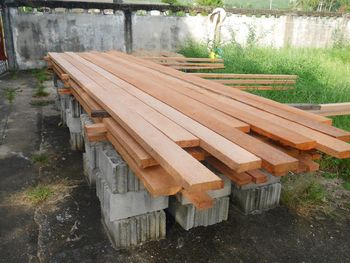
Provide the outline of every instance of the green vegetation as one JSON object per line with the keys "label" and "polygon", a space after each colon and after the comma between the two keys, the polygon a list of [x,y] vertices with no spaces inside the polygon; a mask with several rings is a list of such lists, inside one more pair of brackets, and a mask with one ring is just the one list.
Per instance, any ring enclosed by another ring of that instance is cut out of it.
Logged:
{"label": "green vegetation", "polygon": [[47,69],[36,69],[32,71],[32,73],[37,80],[40,84],[44,82],[45,81],[50,80],[50,78],[47,73],[46,70]]}
{"label": "green vegetation", "polygon": [[34,92],[34,97],[45,97],[49,95],[49,93],[45,91],[45,86],[43,84],[39,84],[36,89],[35,94]]}
{"label": "green vegetation", "polygon": [[37,163],[41,165],[46,165],[49,161],[49,156],[44,153],[36,153],[32,155],[32,159],[33,163]]}
{"label": "green vegetation", "polygon": [[350,182],[345,182],[343,185],[344,189],[348,190],[349,192],[350,190]]}
{"label": "green vegetation", "polygon": [[284,187],[281,196],[281,202],[287,207],[301,211],[311,205],[319,205],[326,201],[326,192],[323,186],[319,182],[317,176],[310,174],[294,175],[294,174],[283,178],[283,183]]}
{"label": "green vegetation", "polygon": [[18,89],[13,88],[9,87],[7,88],[5,88],[4,93],[4,95],[10,104],[12,104],[14,100],[17,93],[17,91]]}
{"label": "green vegetation", "polygon": [[224,1],[222,0],[195,0],[196,4],[199,6],[207,6],[218,7],[222,7],[224,5]]}
{"label": "green vegetation", "polygon": [[49,186],[48,186],[39,185],[34,188],[28,191],[26,196],[31,203],[35,204],[39,204],[43,202],[53,194],[53,189]]}
{"label": "green vegetation", "polygon": [[30,106],[31,105],[35,107],[40,107],[49,105],[54,103],[54,101],[50,100],[33,100],[30,102]]}
{"label": "green vegetation", "polygon": [[[277,91],[253,91],[251,92],[283,103],[325,103],[350,102],[350,47],[343,42],[335,47],[326,49],[306,48],[285,48],[277,49],[270,47],[257,47],[256,40],[252,37],[251,41],[245,48],[234,42],[225,45],[221,47],[223,56],[225,63],[225,69],[221,70],[217,70],[214,72],[240,73],[263,74],[294,74],[299,76],[295,90]],[[341,160],[325,156],[320,162],[321,170],[338,176],[350,182],[350,159]],[[179,51],[187,57],[208,57],[207,46],[205,43],[200,43],[189,41]],[[340,116],[332,118],[335,126],[350,131],[350,116]]]}

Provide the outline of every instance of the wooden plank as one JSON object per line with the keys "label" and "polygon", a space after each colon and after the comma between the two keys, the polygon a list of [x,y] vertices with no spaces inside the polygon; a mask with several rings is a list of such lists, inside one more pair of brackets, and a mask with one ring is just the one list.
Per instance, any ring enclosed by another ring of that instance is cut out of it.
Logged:
{"label": "wooden plank", "polygon": [[112,119],[108,118],[103,120],[103,123],[106,127],[109,133],[113,135],[116,140],[123,144],[125,149],[133,159],[138,167],[142,168],[151,167],[149,166],[159,165],[159,163],[146,151],[138,144],[136,140],[131,137],[119,124]]}
{"label": "wooden plank", "polygon": [[[291,90],[296,88],[293,86],[247,86],[235,86],[226,85],[228,86],[236,89],[243,90]],[[224,82],[223,84],[225,84]]]}
{"label": "wooden plank", "polygon": [[252,177],[245,172],[241,173],[238,173],[234,171],[227,166],[226,165],[215,158],[213,157],[209,157],[205,159],[207,160],[206,161],[216,169],[231,180],[233,182],[239,186],[240,186],[251,183],[252,181]]}
{"label": "wooden plank", "polygon": [[224,64],[220,63],[204,63],[186,62],[172,62],[166,61],[168,62],[158,62],[158,64],[165,66],[185,66],[192,67],[196,66],[205,67],[224,67]]}
{"label": "wooden plank", "polygon": [[[299,124],[266,112],[256,109],[257,115],[265,121],[269,121],[276,126],[271,125],[271,129],[276,129],[277,124],[286,127],[292,132],[298,133],[300,137],[302,134],[317,141],[317,149],[338,158],[346,158],[350,157],[350,145],[322,133]],[[196,93],[192,92],[191,95],[202,98],[201,103],[205,100],[207,96],[216,98],[221,104],[226,102],[225,107],[221,107],[222,110],[226,112],[231,109],[231,111],[233,102],[228,98],[206,90],[202,90]],[[255,108],[236,101],[237,109],[235,112],[233,108],[232,114],[237,117],[238,110],[246,109],[244,110],[245,116],[241,116],[238,118],[245,118],[244,120],[252,125],[252,129],[266,136],[270,136],[268,133],[264,134],[259,129],[263,126],[257,127],[253,126],[253,121],[255,125],[257,120],[248,120],[247,115]],[[126,60],[120,58],[116,60],[120,64],[128,65],[128,71],[130,66],[136,68],[136,67],[132,65]],[[189,94],[189,89],[197,90],[201,88],[193,86],[187,86],[186,94]],[[308,144],[306,143],[298,148],[307,151]],[[316,122],[316,124],[329,130],[328,128],[334,128]],[[336,128],[332,131],[339,131],[344,134],[350,134],[349,133]],[[278,138],[282,142],[291,145],[289,141],[282,141],[286,138]],[[278,136],[278,131],[272,135]],[[142,70],[141,65],[136,69]],[[310,150],[312,146],[310,142],[309,147]],[[216,104],[217,109],[221,106]],[[170,87],[175,87],[175,85],[167,86]],[[179,89],[184,87],[176,86]],[[151,75],[151,71],[148,71],[149,75]],[[210,103],[214,103],[211,99]],[[289,135],[293,137],[293,134]],[[102,54],[101,54],[103,56],[107,56]],[[131,75],[132,71],[130,71]]]}
{"label": "wooden plank", "polygon": [[106,133],[107,131],[107,130],[104,123],[95,123],[93,124],[89,124],[84,126],[85,131],[88,133]]}
{"label": "wooden plank", "polygon": [[215,58],[216,59],[206,58],[198,58],[180,57],[169,57],[162,56],[158,57],[139,57],[145,60],[149,60],[156,61],[160,60],[163,61],[182,61],[187,62],[185,61],[192,62],[223,62],[223,59],[219,59]]}
{"label": "wooden plank", "polygon": [[253,84],[270,85],[274,85],[281,84],[290,85],[295,84],[295,81],[293,80],[279,80],[273,79],[269,80],[263,79],[264,80],[258,79],[212,79],[210,80],[218,83],[229,84],[237,84],[241,85],[246,84]]}
{"label": "wooden plank", "polygon": [[300,165],[300,169],[302,169],[306,172],[314,172],[319,170],[319,164],[313,161],[311,156],[307,155],[308,154],[302,154],[304,155],[300,155],[298,158]]}
{"label": "wooden plank", "polygon": [[[94,59],[95,66],[93,66],[94,69],[102,74],[107,78],[117,84],[128,84],[126,85],[120,85],[128,92],[149,105],[177,123],[192,133],[200,139],[200,146],[212,155],[216,157],[232,168],[240,172],[252,169],[259,168],[261,164],[259,159],[247,151],[236,145],[209,129],[166,104],[156,99],[144,92],[111,74],[114,72],[115,68],[110,61],[100,58],[98,59]],[[244,135],[244,133],[234,129],[231,129],[227,131],[234,135],[235,133]],[[277,162],[275,166],[279,168],[281,163]],[[249,142],[249,136],[247,136],[248,140]],[[104,70],[110,71],[110,73]]]}
{"label": "wooden plank", "polygon": [[[278,124],[283,122],[286,127],[291,127],[294,131],[296,127],[300,128],[298,132],[306,136],[307,136],[307,132],[311,138],[315,138],[310,130],[320,131],[315,133],[319,138],[318,144],[323,137],[324,143],[329,145],[324,145],[318,146],[329,154],[335,157],[344,158],[348,155],[348,146],[336,140],[328,140],[327,136],[322,136],[322,133],[327,134],[333,137],[346,141],[350,140],[350,133],[346,131],[320,123],[316,121],[304,118],[305,111],[290,107],[250,94],[238,91],[231,92],[221,85],[215,83],[215,87],[211,87],[205,80],[189,75],[179,75],[175,70],[170,72],[182,79],[186,79],[186,76],[190,77],[190,83],[196,83],[195,80],[199,83],[199,86],[209,91],[205,94],[209,94],[208,92],[215,94],[223,94],[235,100],[243,102],[254,107],[259,108],[265,111],[275,113],[272,115],[277,115],[283,117],[278,119],[274,118]],[[281,109],[286,109],[283,107],[287,107],[288,111],[280,110],[280,114],[270,108],[276,104],[279,105]],[[151,63],[151,67],[156,67],[158,71],[167,72],[165,68],[150,62],[146,63]],[[130,58],[130,56],[116,52],[118,53],[112,52],[117,56]],[[296,110],[304,114],[294,114],[295,109]],[[214,92],[217,87],[220,89],[220,93]],[[334,150],[331,148],[333,142],[335,146]],[[293,122],[286,122],[285,119],[293,121]],[[131,61],[138,58],[131,57]],[[305,130],[302,126],[310,128]],[[291,125],[285,124],[290,123]]]}
{"label": "wooden plank", "polygon": [[[135,76],[135,70],[130,75],[131,69],[118,67],[115,62],[113,65],[114,75],[118,72],[118,78],[122,79],[132,85],[148,93],[152,92],[155,97],[160,100],[167,101],[165,102],[188,116],[197,120],[207,127],[211,128],[231,130],[237,128],[245,132],[249,132],[249,125],[243,122],[229,116],[217,110],[211,108],[197,101],[169,90],[166,95],[160,88],[166,83],[156,83],[146,75],[142,75],[141,79],[138,72]],[[105,65],[112,62],[107,60],[102,54],[82,53],[80,56],[94,63],[105,63]],[[90,65],[91,68],[94,65]]]}
{"label": "wooden plank", "polygon": [[64,56],[71,64],[75,66],[81,70],[96,81],[106,89],[109,89],[110,95],[113,96],[117,96],[123,98],[123,102],[127,104],[132,105],[133,109],[149,122],[156,127],[181,147],[192,147],[199,146],[199,139],[192,134],[150,107],[128,93],[95,71],[88,67],[89,63],[77,55],[69,52],[69,56]]}
{"label": "wooden plank", "polygon": [[87,112],[88,113],[90,117],[102,118],[106,118],[111,117],[109,113],[102,109],[100,105],[99,105],[89,96],[72,80],[69,81],[71,88],[72,86],[72,94],[76,97],[80,98],[82,99],[78,100],[79,102]]}
{"label": "wooden plank", "polygon": [[320,110],[331,111],[349,111],[350,109],[350,103],[348,102],[344,102],[346,103],[334,103],[324,104],[320,104]]}
{"label": "wooden plank", "polygon": [[[150,68],[193,84],[217,93],[226,95],[232,98],[258,108],[284,118],[289,119],[307,126],[307,127],[315,125],[317,126],[316,122],[322,122],[330,125],[333,120],[322,117],[294,108],[256,95],[228,88],[220,84],[211,82],[212,81],[178,71],[168,67],[164,67],[150,61],[146,61],[117,51],[110,51],[109,54],[120,57],[127,58],[128,60]],[[341,133],[338,137],[342,137]],[[323,127],[321,128],[325,129],[327,128]]]}
{"label": "wooden plank", "polygon": [[194,205],[197,209],[202,210],[208,209],[212,207],[214,203],[213,200],[207,193],[198,191],[192,191],[185,190],[181,191],[181,193],[184,197]]}
{"label": "wooden plank", "polygon": [[49,56],[53,59],[67,72],[69,72],[71,78],[79,84],[91,96],[108,111],[117,122],[124,127],[127,132],[172,176],[176,179],[183,188],[187,189],[204,191],[208,190],[219,189],[223,187],[223,181],[211,172],[162,133],[125,104],[122,99],[115,96],[111,97],[108,90],[105,90],[90,78],[82,73],[82,72],[67,61],[60,55],[56,53],[49,53]]}
{"label": "wooden plank", "polygon": [[207,70],[212,69],[223,69],[225,68],[223,64],[222,66],[169,66],[169,68],[171,68],[181,70],[204,70],[209,69]]}
{"label": "wooden plank", "polygon": [[221,73],[187,73],[189,74],[203,78],[216,79],[226,79],[224,78],[231,79],[229,78],[236,79],[291,79],[295,80],[299,77],[296,75],[285,75],[265,74],[241,74]]}
{"label": "wooden plank", "polygon": [[[312,139],[308,138],[289,129],[279,125],[277,121],[269,120],[279,118],[255,108],[231,99],[215,94],[192,85],[183,85],[183,82],[175,78],[170,78],[169,76],[158,74],[150,69],[137,65],[132,64],[125,60],[112,57],[110,58],[116,62],[112,64],[117,71],[119,67],[118,77],[122,78],[130,83],[140,88],[140,84],[138,85],[138,80],[134,81],[131,77],[127,77],[126,74],[132,76],[138,73],[140,74],[147,75],[147,77],[143,77],[143,85],[146,85],[147,79],[149,84],[148,84],[146,92],[153,96],[158,93],[164,94],[170,90],[180,93],[229,115],[247,123],[251,125],[252,130],[270,138],[280,141],[286,144],[299,149],[307,150],[315,148],[316,142]],[[156,85],[151,83],[161,83],[154,92],[150,90],[149,86]],[[102,54],[100,56],[108,58],[111,56]],[[262,113],[264,116],[263,120],[261,117]],[[173,93],[174,98],[177,93]],[[166,99],[163,95],[162,100]]]}
{"label": "wooden plank", "polygon": [[[235,163],[232,163],[231,159],[239,158],[238,156],[244,157],[244,155],[236,153],[237,149],[234,147],[235,145],[224,139],[198,123],[178,112],[164,103],[157,100],[145,93],[139,90],[133,86],[129,85],[126,90],[140,99],[160,112],[172,119],[197,136],[201,139],[201,147],[222,161],[231,168],[235,170]],[[263,159],[263,167],[273,173],[283,173],[297,168],[297,159],[292,158],[280,151],[278,151],[268,145],[261,143],[256,139],[246,135],[239,131],[232,129],[225,133],[221,131],[220,134],[260,157]],[[105,69],[114,74],[116,69],[110,60],[105,60],[99,56],[97,59],[93,58],[95,63]],[[117,83],[123,81],[108,73],[109,74],[104,74],[111,80]],[[251,165],[245,170],[253,169]],[[244,170],[242,169],[237,172],[243,172]],[[219,131],[214,127],[212,128]]]}
{"label": "wooden plank", "polygon": [[252,181],[257,184],[259,184],[264,183],[268,181],[268,179],[267,175],[262,172],[261,170],[257,169],[255,170],[247,171],[247,175],[248,174],[252,177]]}
{"label": "wooden plank", "polygon": [[128,164],[131,169],[144,185],[147,190],[151,193],[153,197],[156,197],[166,195],[174,195],[182,189],[181,187],[172,176],[171,176],[160,166],[155,166],[144,169],[141,168],[135,164],[134,160],[130,157],[128,153],[118,141],[114,138],[112,134],[107,133],[107,137],[110,142],[115,148],[122,157]]}

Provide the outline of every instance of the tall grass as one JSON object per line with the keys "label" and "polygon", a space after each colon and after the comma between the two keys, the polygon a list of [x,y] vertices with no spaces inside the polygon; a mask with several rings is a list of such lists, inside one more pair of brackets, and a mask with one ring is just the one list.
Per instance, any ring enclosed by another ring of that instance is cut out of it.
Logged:
{"label": "tall grass", "polygon": [[[323,103],[350,102],[350,47],[344,46],[326,49],[306,48],[286,48],[278,49],[270,47],[258,47],[254,44],[243,47],[236,43],[231,43],[221,47],[225,64],[225,69],[221,70],[215,70],[215,72],[263,74],[294,74],[299,76],[295,90],[279,91],[250,91],[253,93],[284,103]],[[344,160],[336,160],[332,158],[326,158],[320,166],[331,170],[346,179],[350,180],[350,161]],[[208,57],[207,44],[190,41],[180,48],[180,52],[186,56],[191,57]],[[339,116],[333,118],[335,127],[336,126],[350,131],[350,116]]]}

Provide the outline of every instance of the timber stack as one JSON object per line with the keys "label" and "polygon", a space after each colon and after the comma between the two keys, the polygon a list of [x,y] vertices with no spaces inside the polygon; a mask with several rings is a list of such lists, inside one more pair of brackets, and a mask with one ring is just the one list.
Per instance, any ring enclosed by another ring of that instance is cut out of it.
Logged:
{"label": "timber stack", "polygon": [[72,147],[76,149],[84,147],[84,170],[89,182],[96,185],[96,191],[101,203],[103,223],[116,248],[124,247],[165,237],[165,208],[184,229],[215,224],[227,219],[230,198],[246,213],[267,210],[278,205],[281,190],[280,177],[290,172],[299,173],[317,171],[320,165],[314,161],[325,155],[341,158],[350,158],[350,133],[332,126],[331,119],[298,109],[227,86],[219,82],[203,78],[145,59],[114,51],[109,52],[63,53],[49,53],[46,59],[49,67],[59,79],[57,87],[63,118],[71,132]]}

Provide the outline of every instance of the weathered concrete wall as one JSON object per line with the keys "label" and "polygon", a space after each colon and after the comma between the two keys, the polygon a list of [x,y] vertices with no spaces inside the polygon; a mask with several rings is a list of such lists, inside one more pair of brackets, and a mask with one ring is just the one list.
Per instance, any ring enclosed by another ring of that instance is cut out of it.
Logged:
{"label": "weathered concrete wall", "polygon": [[[259,17],[233,14],[228,16],[222,25],[222,42],[229,42],[234,40],[243,45],[247,43],[248,35],[255,35],[255,42],[260,45],[279,47],[289,46],[302,47],[327,47],[332,45],[334,41],[341,37],[345,38],[349,38],[350,34],[350,27],[349,18],[343,17],[338,18],[318,17],[303,17],[290,15],[277,17],[271,16],[263,16]],[[182,43],[189,38],[200,41],[207,41],[210,26],[208,17],[198,16],[176,17],[150,16],[133,16],[133,26],[134,48],[154,49],[159,50],[163,49],[174,50]]]}
{"label": "weathered concrete wall", "polygon": [[[68,9],[61,13],[53,11],[49,13],[21,13],[15,8],[10,8],[9,17],[12,31],[7,39],[13,39],[13,45],[9,45],[13,50],[15,63],[8,63],[12,69],[12,64],[17,64],[18,69],[36,68],[44,64],[40,59],[49,51],[79,51],[116,49],[126,51],[141,49],[150,50],[175,50],[188,39],[192,39],[207,42],[210,26],[208,18],[199,15],[179,17],[173,16],[162,16],[160,12],[154,11],[145,16],[139,16],[134,13],[131,18],[125,19],[123,12],[117,12],[107,15],[103,12],[97,13],[73,13]],[[243,45],[247,43],[248,38],[253,35],[257,44],[261,45],[279,47],[289,46],[302,47],[324,47],[331,46],[336,40],[350,38],[350,26],[349,17],[311,17],[291,15],[271,16],[249,16],[229,13],[222,26],[222,42],[229,42],[234,40]],[[8,51],[9,57],[12,51]]]}
{"label": "weathered concrete wall", "polygon": [[69,51],[102,50],[108,50],[112,49],[125,50],[124,35],[124,18],[122,13],[109,15],[81,13],[41,13],[37,14],[33,13],[28,14],[19,12],[14,7],[10,11],[16,61],[19,69],[26,69],[35,68],[45,64],[40,59],[50,51],[58,51],[56,52]]}

